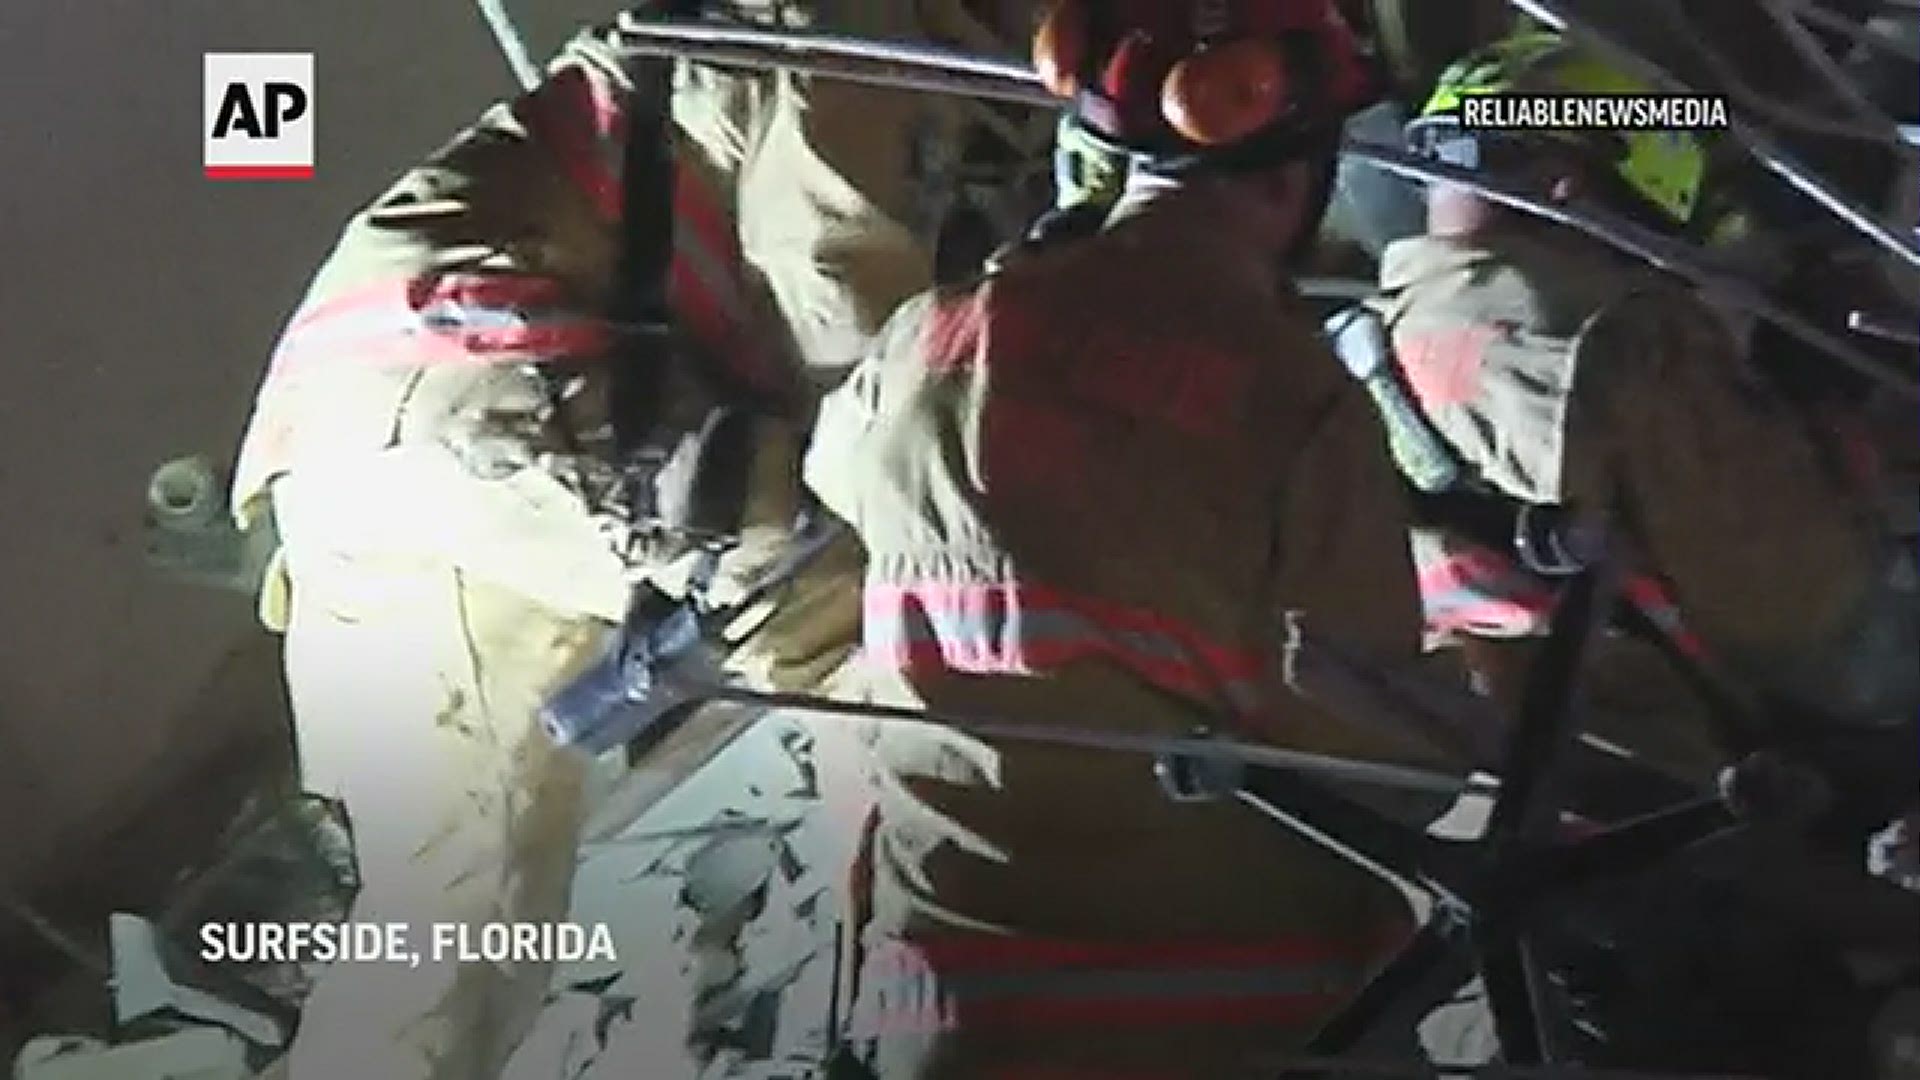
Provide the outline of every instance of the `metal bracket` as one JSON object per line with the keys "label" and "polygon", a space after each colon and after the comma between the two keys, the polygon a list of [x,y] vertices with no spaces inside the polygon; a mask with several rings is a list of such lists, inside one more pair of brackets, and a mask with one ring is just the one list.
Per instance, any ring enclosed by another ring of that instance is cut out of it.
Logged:
{"label": "metal bracket", "polygon": [[1245,784],[1246,767],[1243,762],[1227,755],[1201,752],[1184,754],[1157,754],[1152,765],[1155,777],[1169,800],[1178,803],[1196,803],[1213,802],[1234,796]]}

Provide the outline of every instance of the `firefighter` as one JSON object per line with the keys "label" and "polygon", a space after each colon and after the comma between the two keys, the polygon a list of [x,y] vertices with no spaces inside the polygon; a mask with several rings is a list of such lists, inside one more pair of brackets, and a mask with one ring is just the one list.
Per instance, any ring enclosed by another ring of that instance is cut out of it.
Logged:
{"label": "firefighter", "polygon": [[[1405,472],[1423,487],[1486,492],[1525,504],[1558,506],[1610,532],[1629,561],[1628,599],[1662,625],[1695,663],[1755,692],[1767,711],[1863,722],[1897,718],[1912,693],[1912,613],[1885,590],[1867,503],[1803,416],[1755,375],[1720,317],[1688,289],[1578,232],[1500,207],[1458,184],[1430,186],[1426,233],[1386,248],[1375,310],[1391,340],[1391,380],[1415,411],[1384,410]],[[1552,33],[1526,29],[1449,68],[1407,133],[1412,147],[1441,160],[1530,183],[1551,200],[1585,199],[1673,236],[1709,243],[1738,220],[1709,210],[1707,133],[1681,131],[1495,132],[1462,130],[1454,119],[1465,95],[1507,92],[1558,94],[1641,92],[1649,88]],[[1432,643],[1467,642],[1500,696],[1511,699],[1557,596],[1552,583],[1445,526],[1416,531],[1414,542]],[[1628,737],[1665,746],[1651,755],[1696,777],[1718,760],[1697,721],[1689,734],[1643,722]],[[1603,645],[1630,671],[1653,671],[1629,646]]]}
{"label": "firefighter", "polygon": [[[1915,692],[1914,596],[1885,552],[1870,501],[1870,470],[1854,469],[1814,418],[1759,374],[1735,336],[1736,322],[1686,287],[1576,230],[1499,206],[1460,184],[1429,186],[1425,234],[1391,243],[1382,254],[1379,297],[1333,321],[1342,358],[1374,397],[1403,475],[1440,507],[1411,534],[1430,648],[1465,661],[1509,716],[1517,714],[1565,578],[1592,550],[1555,549],[1541,531],[1472,521],[1489,503],[1571,526],[1561,536],[1601,535],[1620,564],[1626,632],[1596,635],[1582,669],[1586,724],[1609,743],[1686,783],[1710,788],[1737,750],[1711,722],[1715,710],[1737,714],[1746,736],[1794,746],[1876,746],[1911,722]],[[1549,202],[1593,204],[1667,236],[1722,250],[1740,241],[1741,214],[1708,183],[1712,133],[1684,131],[1468,131],[1457,122],[1461,101],[1471,94],[1631,94],[1653,90],[1592,52],[1548,31],[1518,31],[1448,67],[1406,134],[1410,150],[1527,187]],[[1697,919],[1743,942],[1760,931],[1801,868],[1795,862],[1754,859],[1706,912],[1661,903],[1691,888],[1683,869],[1627,884],[1611,899],[1619,958],[1589,1017],[1628,1058],[1685,1030],[1688,1051],[1714,1054],[1715,1067],[1750,1069],[1777,1044],[1716,1021],[1759,1002],[1794,1002],[1807,992],[1805,969],[1774,979],[1755,969],[1727,979],[1720,955],[1739,955]],[[1912,799],[1911,758],[1864,769],[1835,756],[1843,818],[1860,826]],[[1905,833],[1893,826],[1871,850],[1870,868],[1898,881]],[[1702,995],[1669,974],[1684,969],[1735,992],[1696,1015],[1687,1011]],[[1596,791],[1623,813],[1651,809],[1618,792]],[[1821,1038],[1813,1021],[1792,1031],[1792,1050]],[[1354,328],[1372,321],[1378,356]],[[1685,667],[1719,691],[1704,695]]]}
{"label": "firefighter", "polygon": [[[623,17],[568,44],[533,91],[493,108],[351,220],[287,326],[261,387],[236,471],[234,504],[243,524],[272,513],[283,543],[261,598],[263,620],[282,633],[305,786],[343,806],[358,850],[357,921],[406,922],[424,949],[428,923],[552,922],[566,917],[583,812],[583,762],[547,743],[535,718],[548,694],[590,663],[640,580],[684,591],[693,546],[716,540],[679,513],[708,470],[675,495],[676,456],[714,415],[749,416],[716,489],[746,491],[708,589],[719,604],[774,556],[796,510],[799,450],[813,395],[851,366],[894,305],[930,285],[937,191],[915,166],[953,132],[947,103],[935,97],[644,59]],[[284,1070],[296,1079],[466,1080],[495,1075],[533,1020],[547,990],[549,964],[460,964],[428,960],[420,965],[334,965],[320,975]],[[732,642],[731,666],[768,688],[806,687],[839,665],[857,635],[858,546],[847,543],[818,559],[808,587]],[[852,30],[877,36],[921,36],[920,7],[872,3]],[[810,19],[809,5],[749,3],[766,20]]]}
{"label": "firefighter", "polygon": [[[932,291],[902,306],[865,362],[823,405],[805,467],[810,487],[866,544],[863,656],[832,685],[840,695],[1023,724],[1180,735],[1203,727],[1307,749],[1429,762],[1427,747],[1368,736],[1291,692],[1282,673],[1287,626],[1385,664],[1417,657],[1419,616],[1398,483],[1368,402],[1320,341],[1288,278],[1326,207],[1342,120],[1369,99],[1369,78],[1351,34],[1324,0],[1056,4],[1035,39],[1038,65],[1090,137],[1121,148],[1139,164],[1097,229],[1068,229],[1006,254],[979,282]],[[932,723],[867,729],[879,794],[852,887],[858,947],[851,961],[849,1055],[886,1080],[939,1076],[1235,1076],[1262,1054],[1298,1045],[1406,936],[1415,913],[1395,886],[1235,801],[1170,802],[1143,757],[978,738]]]}

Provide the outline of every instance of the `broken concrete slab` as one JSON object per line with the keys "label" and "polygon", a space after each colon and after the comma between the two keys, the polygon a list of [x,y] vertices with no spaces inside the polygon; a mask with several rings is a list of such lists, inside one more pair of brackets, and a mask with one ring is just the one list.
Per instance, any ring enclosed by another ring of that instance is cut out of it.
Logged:
{"label": "broken concrete slab", "polygon": [[191,1080],[245,1080],[252,1074],[246,1059],[247,1043],[232,1032],[212,1027],[194,1027],[145,1041],[115,1046],[87,1037],[51,1036],[32,1039],[16,1058],[12,1074],[14,1080]]}
{"label": "broken concrete slab", "polygon": [[[555,998],[509,1076],[574,1080],[635,1075],[692,1080],[718,1068],[774,1069],[765,1075],[805,1075],[795,1061],[820,1062],[830,1048],[839,905],[831,900],[834,875],[826,869],[846,845],[829,820],[815,758],[818,739],[809,727],[777,712],[766,717],[675,788],[635,811],[635,801],[615,806],[582,846],[570,919],[610,926],[620,961],[593,968],[573,965],[556,974],[556,986],[578,990],[591,981],[602,1010],[589,1010],[564,991]],[[589,1047],[591,1064],[583,1074],[567,1055]]]}
{"label": "broken concrete slab", "polygon": [[535,1028],[522,1043],[502,1074],[501,1080],[576,1080],[588,1070],[604,1049],[607,1001],[599,994],[567,990],[550,1000]]}
{"label": "broken concrete slab", "polygon": [[710,841],[687,859],[682,898],[692,909],[709,918],[720,918],[744,905],[753,894],[763,889],[780,867],[783,846],[778,836],[747,835],[720,838]]}
{"label": "broken concrete slab", "polygon": [[175,981],[167,971],[160,938],[152,924],[136,915],[114,914],[109,923],[114,961],[113,991],[116,1022],[124,1025],[168,1011],[227,1029],[257,1045],[271,1049],[284,1046],[288,1032],[272,1018]]}

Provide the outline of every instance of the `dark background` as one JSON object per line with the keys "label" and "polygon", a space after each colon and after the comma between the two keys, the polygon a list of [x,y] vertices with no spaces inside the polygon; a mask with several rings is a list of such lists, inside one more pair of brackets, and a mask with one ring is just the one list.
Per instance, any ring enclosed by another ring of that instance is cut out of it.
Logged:
{"label": "dark background", "polygon": [[[72,878],[112,836],[169,814],[186,779],[247,767],[234,746],[272,747],[285,738],[276,641],[258,629],[245,595],[167,582],[142,560],[141,505],[150,471],[169,456],[198,452],[229,460],[276,332],[347,215],[515,84],[476,8],[462,0],[401,4],[362,0],[90,0],[16,0],[0,5],[0,245],[7,267],[0,298],[0,608],[8,623],[0,639],[0,892],[31,897]],[[202,53],[305,50],[316,54],[317,175],[313,182],[215,183],[201,177]],[[521,0],[514,13],[542,58],[573,28],[619,6],[591,0]],[[0,941],[18,929],[0,913]]]}

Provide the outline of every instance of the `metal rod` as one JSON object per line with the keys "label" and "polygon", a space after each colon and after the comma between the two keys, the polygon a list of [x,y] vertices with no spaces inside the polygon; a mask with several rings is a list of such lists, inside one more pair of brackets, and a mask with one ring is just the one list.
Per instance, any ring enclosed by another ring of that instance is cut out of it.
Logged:
{"label": "metal rod", "polygon": [[537,86],[541,78],[540,68],[533,60],[523,38],[506,7],[506,0],[477,0],[479,9],[516,79],[524,90],[531,90]]}
{"label": "metal rod", "polygon": [[[644,54],[681,56],[752,68],[783,68],[816,75],[938,93],[969,95],[1048,109],[1062,108],[1064,103],[1041,86],[1031,68],[1010,61],[984,60],[937,47],[779,30],[727,27],[724,36],[707,32],[714,28],[683,20],[630,20],[622,25],[645,32],[636,49]],[[1622,219],[1589,209],[1548,203],[1518,188],[1392,148],[1349,139],[1342,153],[1411,180],[1456,183],[1510,208],[1574,228],[1602,242],[1676,274],[1775,325],[1796,338],[1910,400],[1920,401],[1920,380],[1888,368],[1837,336],[1768,300],[1750,286],[1704,265],[1694,249]]]}
{"label": "metal rod", "polygon": [[621,29],[640,37],[670,43],[677,48],[691,43],[773,50],[797,56],[827,57],[921,68],[932,68],[999,81],[1033,81],[1033,71],[1026,63],[983,56],[937,46],[813,31],[790,31],[686,19],[660,18],[622,21]]}
{"label": "metal rod", "polygon": [[[1767,134],[1735,118],[1731,130],[1758,161],[1836,217],[1908,263],[1920,268],[1920,246],[1909,230],[1889,222],[1846,197],[1778,144]],[[1523,13],[1575,39],[1582,40],[1670,92],[1693,93],[1692,88],[1593,25],[1570,15],[1558,0],[1509,0],[1510,4]]]}
{"label": "metal rod", "polygon": [[1280,823],[1293,833],[1402,889],[1424,891],[1446,906],[1461,906],[1474,884],[1478,865],[1464,845],[1437,842],[1425,833],[1426,824],[1440,816],[1444,808],[1413,807],[1406,803],[1376,806],[1318,783],[1304,782],[1294,773],[1256,767],[1248,769],[1234,798],[1242,804]]}
{"label": "metal rod", "polygon": [[[758,69],[775,68],[876,86],[962,96],[1057,110],[1063,104],[1037,83],[1024,80],[1018,82],[920,64],[857,58],[835,53],[811,54],[789,50],[785,44],[685,41],[657,33],[629,45],[635,55],[683,58],[716,65]],[[782,40],[792,32],[754,31]]]}
{"label": "metal rod", "polygon": [[1715,837],[1740,823],[1717,794],[1698,797],[1606,828],[1602,832],[1529,856],[1529,881],[1556,892],[1573,891],[1596,879],[1633,873],[1655,864],[1678,850]]}
{"label": "metal rod", "polygon": [[1257,1063],[1262,1067],[1285,1071],[1285,1076],[1350,1077],[1371,1080],[1762,1080],[1757,1076],[1740,1074],[1675,1073],[1589,1067],[1584,1065],[1540,1065],[1534,1066],[1495,1064],[1373,1062],[1344,1057],[1297,1054],[1262,1056]]}
{"label": "metal rod", "polygon": [[[728,61],[764,67],[780,67],[851,78],[851,67],[881,65],[939,71],[975,82],[925,81],[915,88],[979,93],[983,84],[1008,84],[1005,99],[1058,109],[1062,103],[1039,85],[1031,67],[1016,61],[980,57],[945,48],[902,42],[888,42],[843,35],[722,25],[682,18],[623,21],[623,28],[652,41],[662,54],[692,55],[695,47],[741,51]],[[1757,131],[1736,122],[1735,132],[1764,164],[1844,220],[1910,262],[1920,267],[1920,245],[1841,195]],[[1688,92],[1684,84],[1584,23],[1572,21],[1547,0],[1509,0],[1526,13],[1578,36],[1587,37],[1668,88]]]}
{"label": "metal rod", "polygon": [[[1526,681],[1518,715],[1514,719],[1501,790],[1495,799],[1483,841],[1497,880],[1514,859],[1550,842],[1559,822],[1565,766],[1580,733],[1578,690],[1591,639],[1599,632],[1616,603],[1618,572],[1612,561],[1603,560],[1576,578],[1559,605],[1542,651]],[[1477,913],[1472,936],[1505,1061],[1523,1064],[1554,1064],[1565,1060],[1560,1014],[1529,928],[1516,921],[1513,897],[1498,897],[1498,910]],[[1497,897],[1479,896],[1483,905]]]}
{"label": "metal rod", "polygon": [[1562,773],[1578,733],[1578,683],[1584,668],[1590,639],[1597,635],[1615,606],[1619,574],[1611,562],[1604,561],[1575,578],[1560,601],[1541,652],[1528,675],[1500,774],[1503,782],[1491,812],[1486,835],[1496,858],[1547,840],[1558,825]]}
{"label": "metal rod", "polygon": [[757,691],[741,687],[706,687],[699,704],[723,702],[773,709],[795,709],[832,716],[936,724],[981,737],[1108,751],[1227,758],[1247,764],[1312,775],[1325,779],[1434,794],[1456,795],[1468,788],[1468,778],[1426,769],[1342,758],[1213,736],[1150,736],[1061,727],[1047,727],[863,702],[852,702],[803,693]]}
{"label": "metal rod", "polygon": [[1378,295],[1378,285],[1368,279],[1324,276],[1309,276],[1296,279],[1295,286],[1302,296],[1312,299],[1363,301]]}
{"label": "metal rod", "polygon": [[[1671,8],[1662,8],[1663,15],[1675,26],[1677,32],[1695,40],[1695,46],[1714,78],[1718,80],[1735,106],[1776,124],[1819,135],[1868,141],[1888,145],[1898,152],[1906,152],[1888,120],[1874,125],[1831,116],[1818,110],[1809,109],[1758,89],[1749,83],[1723,52],[1715,48],[1695,28],[1684,12]],[[1804,28],[1793,22],[1793,28],[1805,34]]]}
{"label": "metal rod", "polygon": [[[1437,969],[1454,976],[1465,974],[1448,936],[1448,926],[1438,917],[1429,920],[1401,950],[1352,998],[1315,1032],[1305,1049],[1315,1054],[1340,1054],[1352,1050],[1387,1019],[1410,993],[1422,989],[1422,984],[1438,981],[1432,978]],[[1464,979],[1450,980],[1443,992],[1455,991]],[[1289,1073],[1284,1080],[1292,1080],[1297,1074]]]}
{"label": "metal rod", "polygon": [[1838,95],[1870,129],[1879,132],[1902,150],[1908,149],[1898,141],[1897,122],[1869,98],[1856,81],[1827,51],[1823,44],[1795,17],[1795,11],[1786,0],[1762,0],[1762,6],[1790,45],[1813,70],[1826,79]]}
{"label": "metal rod", "polygon": [[1915,63],[1920,63],[1920,50],[1909,43],[1889,36],[1830,11],[1819,4],[1803,0],[1785,0],[1785,6],[1799,18],[1824,30],[1840,34],[1866,47],[1879,49]]}
{"label": "metal rod", "polygon": [[1558,1064],[1549,1056],[1546,1031],[1552,1009],[1535,974],[1535,961],[1525,942],[1504,928],[1481,924],[1475,925],[1474,957],[1487,998],[1503,1061],[1523,1066]]}
{"label": "metal rod", "polygon": [[1920,347],[1920,321],[1910,319],[1904,323],[1896,322],[1895,318],[1857,310],[1849,313],[1848,324],[1850,330],[1911,347]]}

